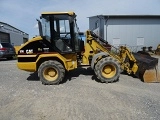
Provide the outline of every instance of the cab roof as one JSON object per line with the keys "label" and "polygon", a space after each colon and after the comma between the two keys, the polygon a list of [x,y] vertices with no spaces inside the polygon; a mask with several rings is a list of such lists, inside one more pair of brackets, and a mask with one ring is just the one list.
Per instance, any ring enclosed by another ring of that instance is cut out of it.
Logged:
{"label": "cab roof", "polygon": [[43,12],[40,14],[45,15],[49,15],[54,14],[52,15],[56,14],[54,15],[60,14],[65,15],[63,14],[74,15],[76,14],[73,12]]}

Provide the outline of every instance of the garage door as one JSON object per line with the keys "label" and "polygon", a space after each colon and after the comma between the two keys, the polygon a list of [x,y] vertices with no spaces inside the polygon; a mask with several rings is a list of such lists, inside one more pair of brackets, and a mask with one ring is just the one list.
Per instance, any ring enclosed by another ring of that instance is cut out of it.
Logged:
{"label": "garage door", "polygon": [[9,43],[10,42],[10,38],[8,33],[6,33],[0,32],[0,42],[5,42]]}

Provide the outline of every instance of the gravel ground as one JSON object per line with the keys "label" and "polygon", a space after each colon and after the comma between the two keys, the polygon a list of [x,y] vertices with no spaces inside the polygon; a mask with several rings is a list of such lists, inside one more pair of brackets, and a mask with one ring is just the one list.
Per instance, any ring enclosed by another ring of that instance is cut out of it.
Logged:
{"label": "gravel ground", "polygon": [[106,84],[100,83],[96,80],[92,70],[88,69],[79,69],[69,72],[65,78],[64,82],[59,85],[42,85],[38,78],[36,73],[31,73],[19,70],[16,66],[16,60],[8,61],[4,60],[0,60],[0,120],[159,120],[160,116],[160,96],[159,92],[160,90],[159,83],[143,83],[138,79],[127,75],[121,74],[120,78],[118,82]]}

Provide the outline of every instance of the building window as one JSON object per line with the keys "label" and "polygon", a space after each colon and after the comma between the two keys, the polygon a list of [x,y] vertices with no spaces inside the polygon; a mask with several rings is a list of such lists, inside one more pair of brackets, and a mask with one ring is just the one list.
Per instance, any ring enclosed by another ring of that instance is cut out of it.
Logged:
{"label": "building window", "polygon": [[137,37],[137,46],[143,46],[144,44],[144,38],[142,37]]}
{"label": "building window", "polygon": [[119,46],[120,44],[120,38],[113,38],[113,45],[115,46]]}

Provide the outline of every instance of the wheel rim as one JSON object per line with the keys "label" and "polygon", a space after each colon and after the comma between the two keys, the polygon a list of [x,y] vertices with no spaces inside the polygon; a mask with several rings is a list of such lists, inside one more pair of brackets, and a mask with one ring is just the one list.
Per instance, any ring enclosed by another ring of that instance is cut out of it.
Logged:
{"label": "wheel rim", "polygon": [[48,81],[55,81],[58,77],[58,71],[54,68],[46,68],[43,73],[44,78]]}
{"label": "wheel rim", "polygon": [[106,78],[111,78],[115,76],[116,72],[116,67],[113,65],[105,65],[102,69],[102,76],[104,76]]}

